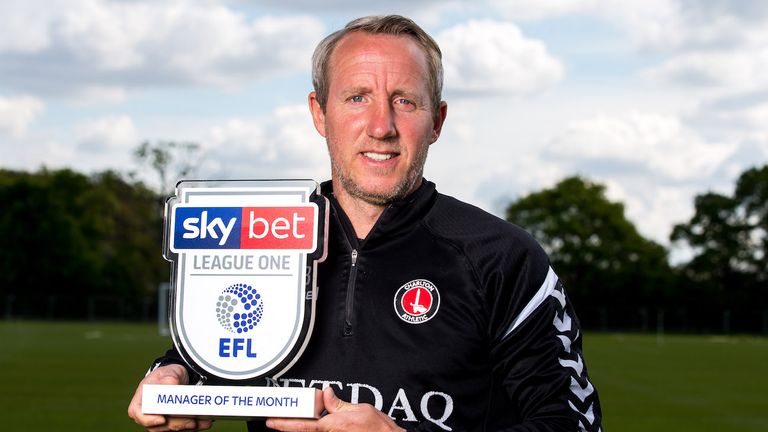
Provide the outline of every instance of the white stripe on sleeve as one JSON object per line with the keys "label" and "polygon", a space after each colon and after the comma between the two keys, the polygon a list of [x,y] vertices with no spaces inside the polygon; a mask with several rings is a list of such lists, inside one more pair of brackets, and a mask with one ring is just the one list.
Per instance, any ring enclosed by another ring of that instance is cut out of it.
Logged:
{"label": "white stripe on sleeve", "polygon": [[548,269],[547,275],[541,286],[521,312],[515,319],[510,327],[505,333],[504,338],[505,338],[511,333],[531,315],[555,290],[558,278],[551,266]]}

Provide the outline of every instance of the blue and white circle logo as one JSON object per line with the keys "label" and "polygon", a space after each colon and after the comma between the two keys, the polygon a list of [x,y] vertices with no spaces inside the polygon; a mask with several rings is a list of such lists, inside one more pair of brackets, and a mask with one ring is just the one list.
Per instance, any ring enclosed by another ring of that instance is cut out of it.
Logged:
{"label": "blue and white circle logo", "polygon": [[216,312],[219,323],[227,330],[233,333],[243,334],[253,329],[261,319],[263,314],[263,301],[256,289],[249,285],[245,284],[234,284],[223,290],[216,304]]}

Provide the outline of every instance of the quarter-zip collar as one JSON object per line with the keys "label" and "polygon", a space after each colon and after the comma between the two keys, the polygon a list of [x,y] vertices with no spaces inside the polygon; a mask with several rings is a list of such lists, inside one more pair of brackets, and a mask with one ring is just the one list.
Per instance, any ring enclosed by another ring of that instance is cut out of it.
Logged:
{"label": "quarter-zip collar", "polygon": [[344,211],[334,196],[331,181],[324,182],[321,186],[321,193],[328,198],[348,241],[350,249],[370,248],[378,245],[381,241],[413,228],[431,208],[437,196],[437,192],[434,183],[424,179],[420,187],[406,198],[388,205],[382,213],[365,239],[358,240],[352,225]]}
{"label": "quarter-zip collar", "polygon": [[341,232],[337,237],[346,249],[348,260],[348,270],[344,300],[344,312],[342,326],[342,336],[346,338],[354,336],[356,327],[355,308],[355,300],[358,283],[358,276],[361,272],[360,267],[361,261],[366,254],[374,249],[380,244],[391,240],[399,235],[417,227],[419,222],[430,209],[437,195],[434,184],[423,179],[421,186],[413,193],[403,200],[393,203],[386,207],[375,223],[368,235],[365,239],[358,239],[351,222],[333,194],[332,186],[330,181],[321,184],[321,191],[329,200],[331,204],[331,217],[336,223]]}

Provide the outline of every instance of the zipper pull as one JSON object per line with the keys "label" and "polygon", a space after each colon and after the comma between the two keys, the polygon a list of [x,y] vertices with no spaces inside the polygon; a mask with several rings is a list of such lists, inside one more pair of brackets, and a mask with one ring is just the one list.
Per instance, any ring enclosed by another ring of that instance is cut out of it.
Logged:
{"label": "zipper pull", "polygon": [[345,318],[343,332],[344,336],[350,336],[353,334],[351,318],[353,303],[353,298],[357,271],[356,267],[358,256],[358,251],[353,248],[350,255],[351,259],[350,273],[347,288],[345,308]]}

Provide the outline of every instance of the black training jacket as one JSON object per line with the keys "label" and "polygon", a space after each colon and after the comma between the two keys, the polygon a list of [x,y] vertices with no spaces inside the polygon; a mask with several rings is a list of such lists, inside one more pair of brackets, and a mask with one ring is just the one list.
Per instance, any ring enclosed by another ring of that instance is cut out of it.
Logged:
{"label": "black training jacket", "polygon": [[[523,229],[435,190],[435,185],[425,180],[420,188],[405,201],[389,205],[365,240],[357,239],[349,221],[333,197],[330,182],[321,185],[331,202],[328,257],[318,268],[318,292],[315,325],[309,345],[294,367],[281,377],[266,380],[266,385],[333,387],[340,399],[373,405],[410,431],[599,431],[601,426],[601,411],[598,396],[587,375],[582,353],[579,323],[561,284],[541,247]],[[155,364],[179,363],[179,355],[171,350]],[[248,430],[261,430],[261,426],[253,421]]]}

